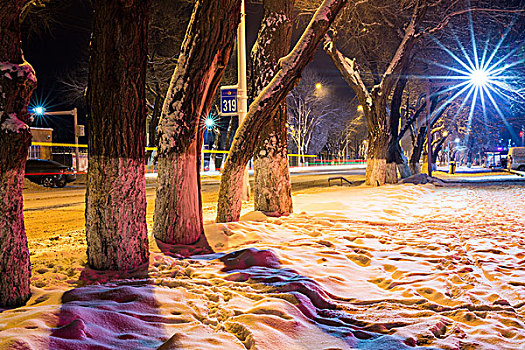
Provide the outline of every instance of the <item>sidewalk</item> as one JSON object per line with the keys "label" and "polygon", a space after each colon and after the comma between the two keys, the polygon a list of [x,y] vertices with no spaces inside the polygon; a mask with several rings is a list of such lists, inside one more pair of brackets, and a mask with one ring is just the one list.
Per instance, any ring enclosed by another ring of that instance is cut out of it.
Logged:
{"label": "sidewalk", "polygon": [[525,184],[525,173],[514,171],[510,172],[504,169],[490,169],[478,166],[469,168],[465,166],[456,168],[455,174],[448,174],[448,167],[438,167],[438,170],[433,172],[433,176],[447,183],[455,183],[459,184],[472,183],[495,184],[510,183],[521,183]]}

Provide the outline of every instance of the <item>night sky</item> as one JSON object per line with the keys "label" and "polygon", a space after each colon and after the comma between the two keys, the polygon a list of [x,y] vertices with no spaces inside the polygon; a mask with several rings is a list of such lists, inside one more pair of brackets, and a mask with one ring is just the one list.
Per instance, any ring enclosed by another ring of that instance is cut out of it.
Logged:
{"label": "night sky", "polygon": [[[38,81],[38,87],[32,98],[32,105],[44,100],[48,110],[67,110],[81,106],[67,101],[65,91],[66,87],[60,82],[80,68],[86,67],[89,50],[89,43],[91,32],[91,10],[86,0],[75,0],[71,1],[60,1],[46,12],[51,14],[50,20],[51,24],[49,31],[39,29],[36,33],[27,29],[37,27],[39,18],[35,17],[31,23],[23,23],[23,42],[25,58],[34,66]],[[342,79],[330,59],[323,51],[319,50],[309,67],[317,71],[327,79],[333,85],[333,92],[343,99],[351,99],[353,95],[350,89]],[[52,116],[36,122],[33,126],[40,127],[50,127],[54,129],[53,142],[73,142],[73,126],[72,117],[67,116],[61,117]],[[262,5],[247,4],[247,43],[249,51],[256,38],[262,16]],[[85,124],[85,110],[79,107],[79,124]],[[302,32],[294,26],[293,40],[297,40]],[[80,138],[80,143],[86,143],[85,138]]]}

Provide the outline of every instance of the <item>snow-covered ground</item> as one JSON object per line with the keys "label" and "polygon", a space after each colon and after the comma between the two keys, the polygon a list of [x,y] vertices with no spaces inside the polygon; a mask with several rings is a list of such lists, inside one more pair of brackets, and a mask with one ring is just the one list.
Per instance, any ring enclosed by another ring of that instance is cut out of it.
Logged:
{"label": "snow-covered ground", "polygon": [[[203,242],[195,247],[151,246],[152,255],[149,268],[131,274],[98,272],[85,268],[85,244],[82,231],[69,232],[57,238],[30,243],[33,265],[33,296],[26,306],[0,312],[0,349],[376,349],[433,348],[456,349],[523,349],[525,342],[525,186],[471,187],[467,188],[400,185],[377,188],[358,187],[304,190],[294,196],[295,215],[281,218],[268,218],[260,213],[247,213],[239,223],[206,225],[206,236],[211,252]],[[180,259],[191,252],[209,254]],[[205,211],[208,221],[214,213]]]}

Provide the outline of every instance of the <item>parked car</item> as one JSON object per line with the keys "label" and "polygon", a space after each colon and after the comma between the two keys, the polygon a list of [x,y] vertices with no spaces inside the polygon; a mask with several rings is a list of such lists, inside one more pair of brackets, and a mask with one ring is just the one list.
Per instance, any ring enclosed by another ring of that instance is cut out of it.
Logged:
{"label": "parked car", "polygon": [[516,170],[525,171],[525,147],[512,147],[510,148],[509,148],[507,165],[509,170]]}
{"label": "parked car", "polygon": [[497,151],[499,152],[486,152],[486,156],[485,167],[493,169],[494,168],[506,168],[507,166],[507,155],[502,152]]}
{"label": "parked car", "polygon": [[25,173],[25,177],[34,182],[42,185],[46,187],[63,187],[68,183],[76,180],[76,175],[73,168],[67,166],[54,161],[41,159],[30,159],[26,161]]}

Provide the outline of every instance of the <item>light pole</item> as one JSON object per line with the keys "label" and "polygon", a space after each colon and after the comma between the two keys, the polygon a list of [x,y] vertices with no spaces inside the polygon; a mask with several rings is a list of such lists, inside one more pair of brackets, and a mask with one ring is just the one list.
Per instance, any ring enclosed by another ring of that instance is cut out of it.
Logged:
{"label": "light pole", "polygon": [[60,116],[65,115],[73,115],[74,129],[75,149],[76,165],[76,172],[78,173],[80,168],[79,155],[78,139],[79,135],[78,128],[78,122],[77,107],[69,111],[59,111],[47,112],[44,107],[38,106],[33,109],[35,115],[41,115],[39,116],[46,115]]}
{"label": "light pole", "polygon": [[431,120],[432,114],[431,116],[430,97],[430,80],[427,79],[426,105],[427,115],[427,168],[428,176],[432,177],[432,152],[431,131]]}
{"label": "light pole", "polygon": [[[238,62],[238,78],[237,97],[238,101],[237,105],[238,109],[238,113],[239,125],[241,125],[248,111],[247,81],[246,64],[246,59],[245,20],[246,15],[245,10],[245,1],[242,0],[241,5],[241,12],[240,21],[237,34]],[[250,190],[248,170],[248,166],[246,166],[244,170],[244,175],[242,185],[242,199],[248,202],[250,195]]]}

